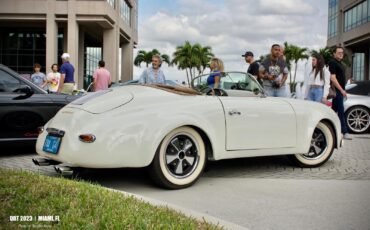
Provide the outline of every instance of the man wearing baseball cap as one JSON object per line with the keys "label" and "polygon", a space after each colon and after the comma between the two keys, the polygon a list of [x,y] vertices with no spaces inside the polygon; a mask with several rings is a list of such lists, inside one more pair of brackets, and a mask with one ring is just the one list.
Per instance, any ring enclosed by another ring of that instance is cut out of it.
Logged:
{"label": "man wearing baseball cap", "polygon": [[252,52],[250,51],[246,51],[244,55],[241,56],[245,58],[246,63],[250,64],[249,65],[247,72],[248,73],[254,76],[255,78],[260,84],[262,87],[262,81],[259,77],[259,63],[254,60],[254,56]]}
{"label": "man wearing baseball cap", "polygon": [[73,65],[69,63],[70,57],[71,56],[67,53],[63,53],[61,57],[63,63],[60,68],[61,77],[57,93],[69,94],[71,95],[74,89],[74,70],[75,72]]}

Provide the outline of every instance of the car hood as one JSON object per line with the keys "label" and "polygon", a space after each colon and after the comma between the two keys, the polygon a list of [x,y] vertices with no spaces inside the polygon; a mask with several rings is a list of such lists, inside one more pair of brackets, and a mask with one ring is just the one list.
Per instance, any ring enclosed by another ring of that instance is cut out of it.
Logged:
{"label": "car hood", "polygon": [[358,105],[365,106],[369,108],[370,108],[370,96],[356,95],[351,94],[347,94],[347,98],[344,102],[345,109],[347,109],[353,106]]}
{"label": "car hood", "polygon": [[87,94],[67,105],[67,107],[81,109],[91,113],[98,114],[106,112],[124,105],[130,102],[133,98],[133,94],[126,90],[117,90],[107,89],[109,90],[100,91],[92,93]]}

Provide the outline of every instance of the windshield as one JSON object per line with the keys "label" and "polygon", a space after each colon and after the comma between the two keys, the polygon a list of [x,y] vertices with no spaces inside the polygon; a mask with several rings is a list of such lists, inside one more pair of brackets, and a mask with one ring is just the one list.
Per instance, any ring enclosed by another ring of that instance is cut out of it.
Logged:
{"label": "windshield", "polygon": [[[222,72],[221,75],[219,86],[218,88],[227,92],[227,96],[252,96],[263,95],[263,90],[255,78],[247,73],[241,72]],[[206,90],[206,89],[211,87],[207,84],[207,80],[210,74],[203,74],[193,79],[191,86],[198,91],[202,92]]]}

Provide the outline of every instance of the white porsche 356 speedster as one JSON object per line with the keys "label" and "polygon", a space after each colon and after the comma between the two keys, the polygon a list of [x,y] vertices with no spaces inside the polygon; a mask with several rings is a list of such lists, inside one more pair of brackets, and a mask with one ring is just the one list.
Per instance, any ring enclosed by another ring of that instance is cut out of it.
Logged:
{"label": "white porsche 356 speedster", "polygon": [[42,158],[33,159],[34,163],[40,165],[53,165],[57,171],[63,174],[73,173],[73,168],[101,168],[148,167],[151,176],[157,184],[170,189],[184,188],[195,183],[201,174],[207,161],[214,161],[223,159],[275,155],[287,155],[295,163],[302,167],[318,167],[329,159],[335,149],[343,145],[339,119],[331,109],[319,103],[283,98],[266,97],[262,88],[254,78],[246,73],[234,72],[223,73],[219,89],[208,88],[206,82],[207,75],[200,76],[192,81],[192,88],[152,85],[128,85],[86,95],[72,102],[59,111],[41,130],[36,146],[37,152]]}

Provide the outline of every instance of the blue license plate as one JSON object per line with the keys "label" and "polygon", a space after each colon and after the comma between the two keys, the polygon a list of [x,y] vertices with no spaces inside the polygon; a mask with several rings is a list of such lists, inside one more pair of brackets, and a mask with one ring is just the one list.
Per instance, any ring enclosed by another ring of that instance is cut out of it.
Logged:
{"label": "blue license plate", "polygon": [[53,154],[57,154],[61,143],[61,137],[54,136],[48,135],[47,134],[43,147],[43,151],[48,152]]}

